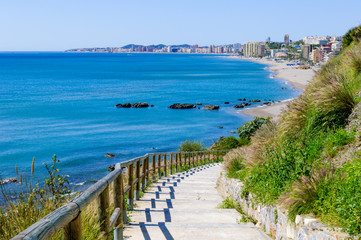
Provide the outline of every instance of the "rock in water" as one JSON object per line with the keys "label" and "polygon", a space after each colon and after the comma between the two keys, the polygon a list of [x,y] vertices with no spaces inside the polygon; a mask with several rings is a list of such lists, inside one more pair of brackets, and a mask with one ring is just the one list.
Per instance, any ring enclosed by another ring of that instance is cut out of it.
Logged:
{"label": "rock in water", "polygon": [[219,108],[219,106],[217,105],[207,105],[203,106],[203,109],[206,110],[218,110]]}
{"label": "rock in water", "polygon": [[189,104],[185,103],[186,104],[174,103],[176,104],[171,104],[173,105],[169,106],[169,108],[174,109],[190,109],[195,108],[197,107],[193,104]]}
{"label": "rock in water", "polygon": [[244,108],[244,105],[242,104],[241,104],[234,105],[234,108],[239,109],[240,108]]}
{"label": "rock in water", "polygon": [[122,106],[122,104],[118,103],[120,104],[116,104],[117,109],[118,108],[121,108]]}
{"label": "rock in water", "polygon": [[111,158],[115,157],[115,155],[111,153],[108,152],[105,156],[107,158]]}
{"label": "rock in water", "polygon": [[226,102],[223,104],[229,104],[231,102]]}
{"label": "rock in water", "polygon": [[202,103],[201,102],[197,102],[196,105],[202,105]]}
{"label": "rock in water", "polygon": [[148,103],[144,102],[139,102],[137,103],[133,103],[131,106],[131,107],[136,108],[144,108],[149,107]]}
{"label": "rock in water", "polygon": [[126,103],[121,106],[124,108],[130,108],[131,106],[131,104],[130,103]]}
{"label": "rock in water", "polygon": [[115,165],[111,165],[108,167],[108,171],[110,171],[110,172],[115,170]]}

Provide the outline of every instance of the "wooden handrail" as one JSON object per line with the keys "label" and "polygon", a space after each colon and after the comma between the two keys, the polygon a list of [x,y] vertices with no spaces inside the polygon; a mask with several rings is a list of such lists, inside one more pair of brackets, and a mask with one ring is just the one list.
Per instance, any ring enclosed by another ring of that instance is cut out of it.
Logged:
{"label": "wooden handrail", "polygon": [[[140,193],[151,181],[161,177],[161,172],[165,176],[169,173],[179,172],[182,169],[219,161],[221,156],[230,150],[208,150],[210,151],[180,152],[156,153],[134,158],[123,162],[117,163],[114,171],[105,176],[75,198],[38,221],[12,239],[15,240],[24,239],[28,240],[33,239],[41,240],[49,239],[62,229],[64,230],[64,239],[70,239],[77,240],[82,239],[81,224],[81,212],[92,202],[97,199],[98,205],[98,219],[100,226],[101,235],[103,239],[110,239],[110,233],[111,227],[114,227],[114,239],[123,239],[123,226],[127,223],[126,198],[126,194],[128,197],[128,203],[131,210],[133,209],[134,199],[139,199]],[[113,183],[114,201],[114,210],[111,217],[110,214],[109,187]],[[124,174],[128,172],[128,184],[124,187]]]}

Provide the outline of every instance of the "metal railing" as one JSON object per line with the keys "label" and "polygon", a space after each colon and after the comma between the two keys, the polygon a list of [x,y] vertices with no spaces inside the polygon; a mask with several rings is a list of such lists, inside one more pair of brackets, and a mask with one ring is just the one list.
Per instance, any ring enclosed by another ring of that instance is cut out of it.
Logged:
{"label": "metal railing", "polygon": [[[45,239],[49,239],[63,229],[63,239],[68,240],[77,240],[82,239],[82,226],[81,219],[82,211],[92,202],[97,199],[98,209],[98,220],[103,239],[110,239],[110,235],[113,229],[114,239],[123,239],[123,227],[127,222],[127,212],[126,201],[128,199],[129,209],[133,211],[134,203],[134,199],[139,200],[141,190],[144,191],[146,186],[152,181],[168,174],[172,174],[184,169],[190,168],[219,161],[228,150],[211,150],[209,151],[185,152],[177,152],[149,154],[116,164],[115,170],[110,173],[73,199],[61,207],[46,216],[13,238],[13,240],[26,239],[34,239],[40,240]],[[113,185],[114,207],[112,215],[110,213],[109,188]]]}

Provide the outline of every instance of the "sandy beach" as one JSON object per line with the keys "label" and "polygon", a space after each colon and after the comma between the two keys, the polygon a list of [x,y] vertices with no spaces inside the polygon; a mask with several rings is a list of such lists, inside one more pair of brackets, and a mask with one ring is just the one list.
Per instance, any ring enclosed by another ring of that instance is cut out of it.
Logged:
{"label": "sandy beach", "polygon": [[[243,57],[231,56],[231,58],[234,58],[247,61],[251,61],[264,64],[269,65],[268,69],[276,73],[274,76],[276,78],[282,79],[290,83],[294,88],[304,91],[306,87],[312,80],[315,74],[318,70],[318,68],[302,69],[296,68],[299,66],[287,66],[287,64],[294,62],[285,61],[280,63],[270,59],[244,58]],[[239,111],[240,113],[256,117],[270,117],[276,120],[291,99],[285,101],[279,102],[269,106],[261,106],[253,108],[249,108],[244,110]]]}

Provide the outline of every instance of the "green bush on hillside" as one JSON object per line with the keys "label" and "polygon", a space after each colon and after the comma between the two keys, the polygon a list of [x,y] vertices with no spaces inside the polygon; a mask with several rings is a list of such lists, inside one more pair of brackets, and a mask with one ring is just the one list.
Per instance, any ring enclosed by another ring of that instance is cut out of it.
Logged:
{"label": "green bush on hillside", "polygon": [[270,118],[263,118],[255,117],[254,120],[247,122],[239,128],[238,128],[237,132],[239,136],[240,139],[250,139],[251,136],[264,124],[270,121]]}
{"label": "green bush on hillside", "polygon": [[179,149],[179,152],[188,152],[197,151],[201,151],[205,149],[203,143],[201,141],[193,140],[187,140],[183,142],[182,142]]}
{"label": "green bush on hillside", "polygon": [[356,27],[355,27],[351,29],[343,36],[342,41],[342,46],[343,48],[347,48],[353,42],[360,42],[361,40],[361,25]]}

